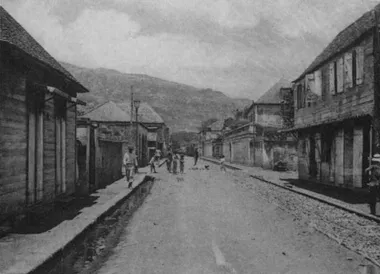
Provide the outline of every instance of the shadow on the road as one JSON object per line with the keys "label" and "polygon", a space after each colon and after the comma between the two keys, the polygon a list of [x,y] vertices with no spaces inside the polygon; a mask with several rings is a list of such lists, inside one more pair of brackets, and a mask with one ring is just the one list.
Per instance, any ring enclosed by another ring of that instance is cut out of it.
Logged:
{"label": "shadow on the road", "polygon": [[368,192],[361,190],[354,190],[342,188],[338,188],[338,187],[321,184],[309,182],[297,179],[281,179],[284,181],[289,183],[294,186],[310,191],[320,194],[351,204],[363,204],[367,203],[368,199]]}

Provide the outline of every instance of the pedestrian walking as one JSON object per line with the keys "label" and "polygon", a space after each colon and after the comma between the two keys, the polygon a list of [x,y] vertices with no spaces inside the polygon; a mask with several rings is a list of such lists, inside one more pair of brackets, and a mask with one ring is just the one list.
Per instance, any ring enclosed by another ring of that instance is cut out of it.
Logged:
{"label": "pedestrian walking", "polygon": [[173,157],[172,153],[169,149],[166,161],[167,169],[170,174],[171,172],[171,168]]}
{"label": "pedestrian walking", "polygon": [[173,174],[177,174],[177,172],[178,160],[179,160],[177,152],[176,151],[173,155]]}
{"label": "pedestrian walking", "polygon": [[150,161],[149,163],[150,165],[150,172],[153,173],[157,173],[155,168],[156,156],[153,156]]}
{"label": "pedestrian walking", "polygon": [[369,190],[368,201],[370,209],[370,213],[374,215],[376,215],[376,207],[377,199],[379,195],[380,181],[380,154],[375,154],[371,160],[372,164],[365,170],[370,176],[370,180],[368,184]]}
{"label": "pedestrian walking", "polygon": [[184,154],[181,154],[180,157],[180,173],[183,174],[184,172],[184,165],[185,159],[184,158]]}
{"label": "pedestrian walking", "polygon": [[198,149],[195,149],[194,158],[194,166],[198,165],[197,164],[198,158],[199,158],[199,154]]}
{"label": "pedestrian walking", "polygon": [[128,184],[128,188],[130,188],[132,187],[133,177],[134,174],[133,173],[136,163],[136,158],[134,153],[134,149],[133,147],[129,147],[128,150],[129,151],[125,153],[123,159],[123,165],[125,169],[126,177],[126,181]]}
{"label": "pedestrian walking", "polygon": [[226,172],[225,161],[225,157],[223,154],[220,159],[220,170],[224,172]]}

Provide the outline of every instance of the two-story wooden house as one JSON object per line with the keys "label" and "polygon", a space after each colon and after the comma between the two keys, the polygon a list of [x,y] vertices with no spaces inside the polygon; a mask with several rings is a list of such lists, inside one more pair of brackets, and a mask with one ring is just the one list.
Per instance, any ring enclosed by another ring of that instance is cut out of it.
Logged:
{"label": "two-story wooden house", "polygon": [[369,158],[376,148],[376,141],[373,126],[377,118],[376,113],[379,108],[378,102],[375,95],[380,93],[376,82],[379,78],[379,74],[375,71],[379,48],[378,33],[376,23],[380,8],[379,5],[372,10],[366,13],[338,34],[332,41],[299,77],[294,82],[294,100],[295,104],[294,125],[293,129],[298,133],[299,140],[298,144],[299,174],[300,179],[310,180],[322,183],[351,188],[361,188],[365,186],[365,179],[364,170],[369,164]]}

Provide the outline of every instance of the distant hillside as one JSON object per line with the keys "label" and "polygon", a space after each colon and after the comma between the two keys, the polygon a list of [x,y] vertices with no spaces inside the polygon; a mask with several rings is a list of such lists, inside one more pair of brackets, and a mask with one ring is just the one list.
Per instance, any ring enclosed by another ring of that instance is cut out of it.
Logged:
{"label": "distant hillside", "polygon": [[78,97],[88,103],[87,109],[92,107],[107,100],[111,100],[117,102],[122,102],[130,99],[130,88],[133,84],[135,93],[139,100],[148,102],[165,121],[174,132],[183,131],[196,131],[201,125],[202,121],[212,118],[225,118],[231,115],[234,110],[245,106],[251,102],[247,99],[235,99],[227,96],[221,92],[208,89],[198,89],[194,87],[164,80],[146,75],[122,73],[114,70],[100,68],[95,69],[82,68],[66,63],[61,64],[80,81],[80,82],[92,92],[85,94],[80,94]]}

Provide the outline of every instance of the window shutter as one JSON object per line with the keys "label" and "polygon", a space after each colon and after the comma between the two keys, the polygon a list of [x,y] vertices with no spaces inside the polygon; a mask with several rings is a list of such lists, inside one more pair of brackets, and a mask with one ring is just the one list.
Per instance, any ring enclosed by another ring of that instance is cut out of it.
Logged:
{"label": "window shutter", "polygon": [[317,70],[314,74],[315,87],[315,91],[314,91],[316,95],[321,96],[322,94],[322,74],[321,70]]}
{"label": "window shutter", "polygon": [[343,78],[344,70],[344,62],[342,57],[340,58],[339,59],[337,65],[337,73],[338,93],[342,93],[344,89],[344,76]]}
{"label": "window shutter", "polygon": [[356,61],[356,81],[357,85],[361,84],[363,83],[364,67],[364,52],[363,47],[358,47],[356,50],[357,54]]}
{"label": "window shutter", "polygon": [[350,52],[348,53],[346,53],[344,57],[344,86],[345,88],[349,88],[352,87],[352,53]]}
{"label": "window shutter", "polygon": [[334,70],[334,62],[332,62],[331,64],[330,62],[329,69],[329,86],[330,94],[335,94],[335,79],[334,75],[335,77]]}

